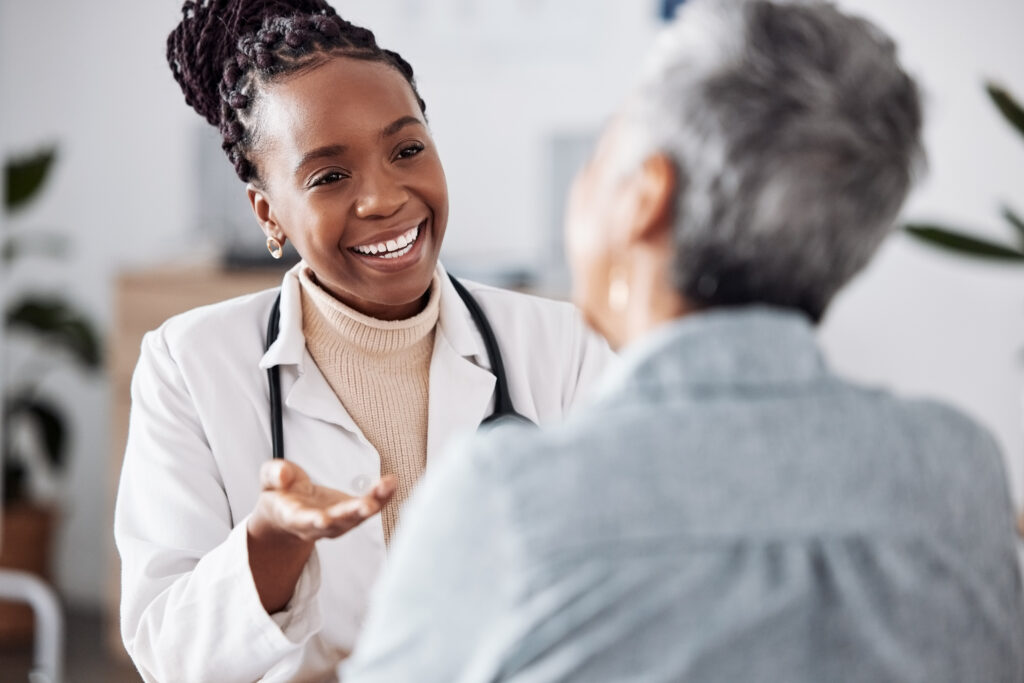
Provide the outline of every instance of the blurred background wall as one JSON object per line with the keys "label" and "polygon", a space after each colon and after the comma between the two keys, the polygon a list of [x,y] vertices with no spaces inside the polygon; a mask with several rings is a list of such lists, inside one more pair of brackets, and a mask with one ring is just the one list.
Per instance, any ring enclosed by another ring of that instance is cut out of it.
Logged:
{"label": "blurred background wall", "polygon": [[[632,0],[335,0],[341,14],[374,30],[383,44],[401,52],[414,65],[448,177],[452,207],[444,260],[482,279],[502,280],[519,271],[533,272],[535,284],[555,294],[565,290],[559,228],[561,188],[576,159],[623,94],[656,28],[659,2]],[[207,206],[210,182],[204,184],[203,122],[185,105],[164,61],[164,40],[178,18],[179,0],[104,2],[0,0],[0,113],[3,153],[28,153],[44,143],[57,143],[59,158],[42,199],[32,211],[31,221],[68,234],[73,249],[67,259],[21,267],[10,287],[59,288],[111,336],[113,281],[121,271],[216,255],[224,231]],[[1024,369],[1024,268],[982,264],[939,253],[897,234],[890,239],[872,266],[841,296],[821,329],[831,362],[843,373],[905,393],[942,398],[966,410],[993,430],[1005,450],[1017,501],[1024,499]],[[1024,97],[1024,47],[1019,41],[1024,5],[1020,0],[933,3],[926,0],[846,0],[839,5],[875,20],[896,38],[906,63],[924,86],[930,170],[906,208],[907,217],[959,224],[995,238],[1010,236],[997,219],[998,202],[1005,199],[1024,211],[1024,149],[982,93],[983,79],[993,78]],[[70,604],[99,606],[108,576],[111,441],[109,433],[110,382],[70,371],[54,377],[71,408],[72,445],[57,556],[57,582]],[[258,250],[263,241],[254,222],[248,234]],[[241,185],[230,190],[245,209]]]}

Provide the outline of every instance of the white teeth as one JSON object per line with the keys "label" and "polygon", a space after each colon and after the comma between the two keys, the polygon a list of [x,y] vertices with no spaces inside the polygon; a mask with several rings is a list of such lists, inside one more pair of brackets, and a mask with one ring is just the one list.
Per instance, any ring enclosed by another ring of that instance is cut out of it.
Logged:
{"label": "white teeth", "polygon": [[369,255],[381,255],[382,258],[395,258],[408,252],[418,237],[419,229],[418,225],[394,239],[381,243],[357,246],[353,248],[356,252]]}
{"label": "white teeth", "polygon": [[382,258],[389,259],[397,258],[407,253],[412,250],[412,245],[409,245],[397,251],[385,254]]}

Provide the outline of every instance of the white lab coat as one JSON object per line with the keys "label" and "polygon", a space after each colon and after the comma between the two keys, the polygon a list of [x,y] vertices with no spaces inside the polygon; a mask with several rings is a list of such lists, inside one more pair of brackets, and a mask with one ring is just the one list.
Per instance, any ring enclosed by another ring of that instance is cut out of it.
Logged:
{"label": "white lab coat", "polygon": [[[146,681],[308,681],[333,680],[336,664],[351,650],[367,607],[367,597],[385,559],[383,528],[378,515],[338,539],[319,541],[286,610],[270,617],[261,606],[248,565],[245,523],[260,494],[258,470],[271,456],[266,367],[280,365],[286,457],[303,467],[314,481],[357,496],[379,478],[380,458],[336,397],[305,348],[297,270],[286,273],[281,288],[280,335],[264,353],[266,321],[277,290],[270,290],[197,309],[173,318],[145,337],[133,380],[130,430],[116,506],[115,535],[122,562],[122,632],[126,646]],[[571,305],[466,282],[492,323],[503,357],[515,409],[540,424],[560,420],[612,357],[605,343],[588,331]],[[467,310],[441,269],[440,315],[429,374],[427,468],[445,458],[445,446],[457,435],[471,433],[492,409],[494,383],[483,342]]]}

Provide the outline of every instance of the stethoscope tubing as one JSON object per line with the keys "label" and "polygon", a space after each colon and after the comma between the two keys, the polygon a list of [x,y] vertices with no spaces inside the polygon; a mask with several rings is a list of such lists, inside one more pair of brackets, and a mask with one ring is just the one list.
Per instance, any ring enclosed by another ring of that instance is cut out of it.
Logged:
{"label": "stethoscope tubing", "polygon": [[[481,424],[481,428],[490,426],[499,421],[507,421],[534,424],[530,420],[515,410],[509,390],[503,358],[494,332],[486,315],[474,297],[457,278],[449,274],[449,278],[460,298],[469,311],[482,338],[495,380],[495,409]],[[266,369],[268,379],[271,429],[271,438],[273,459],[284,459],[283,407],[281,394],[279,366],[275,365]],[[279,291],[268,317],[265,350],[268,350],[278,337],[280,321],[280,302],[281,296]]]}

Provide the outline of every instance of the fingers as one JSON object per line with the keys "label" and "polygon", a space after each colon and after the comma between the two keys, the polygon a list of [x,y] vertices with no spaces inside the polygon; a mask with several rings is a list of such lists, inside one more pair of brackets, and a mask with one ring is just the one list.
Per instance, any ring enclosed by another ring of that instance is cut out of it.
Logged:
{"label": "fingers", "polygon": [[309,479],[297,465],[281,461],[273,461],[264,464],[261,469],[261,483],[264,492],[261,496],[262,508],[275,527],[306,540],[340,536],[378,513],[393,497],[397,487],[394,476],[384,476],[365,496],[353,498],[341,492],[320,486],[306,485]]}
{"label": "fingers", "polygon": [[276,459],[265,462],[260,468],[260,483],[262,491],[287,490],[292,487],[295,483],[308,481],[308,477],[302,468],[290,461]]}
{"label": "fingers", "polygon": [[293,533],[307,540],[317,540],[321,538],[333,538],[343,535],[359,525],[375,513],[363,514],[365,510],[361,499],[354,499],[338,503],[327,509],[307,508],[303,507],[292,511],[288,516],[288,526]]}
{"label": "fingers", "polygon": [[320,535],[314,530],[321,530],[326,528],[330,525],[331,521],[326,511],[318,508],[308,507],[293,503],[288,510],[282,515],[287,526],[294,533],[307,536],[311,534],[315,537]]}
{"label": "fingers", "polygon": [[397,486],[394,477],[384,477],[365,495],[359,498],[353,498],[338,502],[323,510],[323,517],[314,523],[315,528],[321,532],[323,537],[337,537],[349,531],[380,512],[382,508],[393,496]]}
{"label": "fingers", "polygon": [[286,460],[274,460],[264,462],[260,469],[260,486],[263,491],[275,490],[285,488],[285,478],[291,476],[286,474],[289,464]]}
{"label": "fingers", "polygon": [[363,497],[337,503],[327,510],[329,516],[354,522],[353,527],[378,513],[385,504],[393,497],[397,485],[394,476],[385,476]]}
{"label": "fingers", "polygon": [[273,497],[269,503],[272,517],[275,521],[274,526],[280,530],[307,541],[313,541],[326,537],[336,537],[356,525],[338,516],[332,516],[326,508],[308,504],[308,502],[294,497],[287,493],[273,492],[265,495]]}
{"label": "fingers", "polygon": [[368,495],[373,497],[378,503],[380,507],[387,503],[393,496],[397,488],[397,478],[393,475],[385,475],[373,488]]}

